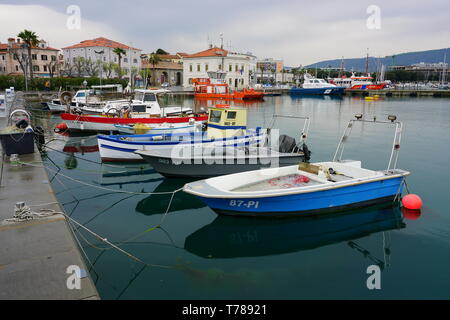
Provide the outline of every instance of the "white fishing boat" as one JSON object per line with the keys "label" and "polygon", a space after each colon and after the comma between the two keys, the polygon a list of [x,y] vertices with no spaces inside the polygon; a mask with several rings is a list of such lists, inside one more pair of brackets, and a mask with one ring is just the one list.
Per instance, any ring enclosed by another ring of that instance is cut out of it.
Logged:
{"label": "white fishing boat", "polygon": [[[212,178],[186,184],[183,190],[198,197],[218,214],[242,216],[278,216],[307,215],[367,206],[382,202],[393,202],[400,199],[405,178],[410,172],[396,168],[402,130],[402,122],[397,122],[395,116],[388,116],[391,122],[381,121],[362,120],[362,115],[358,115],[357,120],[351,120],[339,144],[334,157],[332,161],[311,164],[307,163],[280,168],[251,171]],[[345,144],[353,127],[357,122],[390,124],[395,126],[395,136],[388,167],[384,170],[373,170],[362,168],[360,161],[342,160],[342,155]]]}
{"label": "white fishing boat", "polygon": [[225,106],[221,105],[210,109],[206,132],[200,132],[177,133],[161,134],[127,135],[107,135],[109,136],[98,135],[98,141],[100,154],[102,161],[143,161],[142,157],[135,151],[140,151],[179,146],[191,146],[200,148],[206,146],[239,146],[252,145],[264,142],[266,137],[266,131],[260,128],[252,129],[248,129],[246,125],[247,121],[247,110],[243,108]]}

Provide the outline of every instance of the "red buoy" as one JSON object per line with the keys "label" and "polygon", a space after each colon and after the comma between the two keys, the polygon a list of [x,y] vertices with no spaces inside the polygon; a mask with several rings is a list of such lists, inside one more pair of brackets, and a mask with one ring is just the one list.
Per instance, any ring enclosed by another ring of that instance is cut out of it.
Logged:
{"label": "red buoy", "polygon": [[58,124],[53,131],[57,133],[67,131],[68,129],[68,128],[67,124],[63,122],[63,123]]}
{"label": "red buoy", "polygon": [[402,203],[405,208],[412,210],[419,210],[421,209],[423,204],[421,198],[417,195],[413,194],[409,194],[402,198]]}

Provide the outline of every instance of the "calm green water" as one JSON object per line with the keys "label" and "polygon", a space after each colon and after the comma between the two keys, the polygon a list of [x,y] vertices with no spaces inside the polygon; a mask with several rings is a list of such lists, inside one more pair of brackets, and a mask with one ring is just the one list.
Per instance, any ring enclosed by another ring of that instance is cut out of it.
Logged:
{"label": "calm green water", "polygon": [[[160,265],[155,267],[145,266],[106,246],[84,231],[80,240],[92,266],[90,271],[101,297],[105,299],[331,299],[450,298],[450,213],[448,209],[450,171],[448,166],[450,157],[450,99],[430,98],[390,98],[369,103],[359,98],[330,99],[326,98],[294,98],[283,96],[267,98],[261,103],[247,104],[250,126],[268,126],[274,114],[311,116],[311,125],[308,143],[315,161],[329,160],[333,155],[340,137],[348,121],[357,113],[384,120],[388,114],[396,114],[405,126],[398,167],[413,172],[407,180],[410,190],[423,198],[425,208],[419,218],[404,217],[399,208],[376,207],[312,219],[265,220],[219,217],[194,197],[183,193],[177,193],[160,229],[147,230],[160,223],[171,196],[162,195],[140,195],[120,194],[80,184],[49,171],[53,188],[68,214],[87,227],[149,264]],[[59,139],[48,145],[58,151],[48,150],[46,164],[51,169],[97,186],[139,192],[157,192],[174,190],[185,184],[185,180],[165,179],[146,165],[107,166],[95,163],[100,161],[94,137],[65,137],[54,135]],[[387,167],[393,135],[393,129],[365,124],[354,128],[344,158],[361,159],[368,168],[379,169]],[[367,267],[375,264],[382,266],[381,290],[367,290]],[[285,133],[298,137],[301,123],[291,119],[275,123]],[[36,121],[48,128],[59,122],[58,117],[35,111]],[[190,99],[176,98],[167,103],[203,107]]]}

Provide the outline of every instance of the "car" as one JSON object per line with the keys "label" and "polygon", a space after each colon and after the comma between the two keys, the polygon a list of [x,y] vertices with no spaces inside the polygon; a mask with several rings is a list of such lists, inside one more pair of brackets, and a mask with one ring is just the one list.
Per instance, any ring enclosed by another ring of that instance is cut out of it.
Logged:
{"label": "car", "polygon": [[170,86],[170,84],[166,82],[164,83],[162,83],[161,86],[162,88],[166,88]]}

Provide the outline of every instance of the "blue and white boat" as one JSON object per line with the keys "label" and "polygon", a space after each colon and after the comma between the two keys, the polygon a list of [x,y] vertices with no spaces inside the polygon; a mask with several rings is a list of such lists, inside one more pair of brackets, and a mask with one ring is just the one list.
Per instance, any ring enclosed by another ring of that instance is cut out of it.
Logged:
{"label": "blue and white boat", "polygon": [[210,108],[206,131],[202,131],[201,127],[193,132],[179,132],[146,134],[134,135],[100,135],[97,137],[98,141],[99,150],[102,161],[118,161],[122,162],[133,161],[145,161],[136,151],[144,151],[172,148],[176,146],[191,146],[195,148],[212,147],[238,147],[255,145],[264,143],[267,136],[267,131],[259,127],[252,129],[246,128],[247,118],[247,109],[235,107],[230,107],[226,105],[223,105]]}
{"label": "blue and white boat", "polygon": [[345,87],[339,87],[333,84],[327,82],[323,79],[316,78],[305,72],[304,78],[304,82],[302,87],[295,87],[291,88],[290,93],[292,95],[340,95],[344,94]]}
{"label": "blue and white boat", "polygon": [[[402,129],[402,122],[396,122],[396,116],[390,116],[391,122],[361,120],[362,115],[358,115],[358,120],[351,120],[339,144],[334,157],[332,161],[311,164],[302,162],[298,165],[279,168],[274,168],[251,171],[203,180],[186,184],[183,189],[186,192],[197,196],[218,214],[242,216],[273,216],[312,215],[323,212],[338,211],[345,209],[364,207],[378,203],[395,201],[400,199],[405,179],[410,173],[400,169],[396,169]],[[355,121],[389,124],[393,123],[396,127],[393,147],[387,170],[370,170],[361,167],[361,162],[352,160],[341,160],[344,147]]]}

